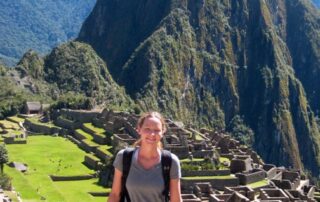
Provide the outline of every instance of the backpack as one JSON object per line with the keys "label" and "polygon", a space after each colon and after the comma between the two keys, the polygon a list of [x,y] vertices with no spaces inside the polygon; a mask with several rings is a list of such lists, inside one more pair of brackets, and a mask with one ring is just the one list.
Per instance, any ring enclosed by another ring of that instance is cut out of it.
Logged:
{"label": "backpack", "polygon": [[[130,170],[131,164],[132,159],[135,148],[126,148],[123,154],[123,167],[121,183],[122,189],[120,202],[124,202],[126,198],[127,202],[131,201],[127,190],[125,185]],[[165,197],[165,201],[168,202],[169,200],[170,179],[170,172],[172,159],[170,151],[165,150],[161,150],[161,157],[162,173],[165,187],[162,193]]]}

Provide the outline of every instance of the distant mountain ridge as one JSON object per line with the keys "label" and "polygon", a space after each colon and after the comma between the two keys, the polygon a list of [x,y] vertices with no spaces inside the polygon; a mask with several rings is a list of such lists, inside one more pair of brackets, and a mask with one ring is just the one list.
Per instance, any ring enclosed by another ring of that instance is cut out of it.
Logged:
{"label": "distant mountain ridge", "polygon": [[320,76],[319,11],[306,0],[256,0],[224,1],[209,0],[205,1],[179,0],[154,1],[148,0],[127,1],[109,0],[98,0],[95,8],[82,27],[78,40],[89,43],[106,62],[112,76],[138,104],[144,110],[154,109],[164,112],[167,116],[200,126],[225,127],[235,116],[240,115],[255,133],[254,147],[266,162],[311,170],[316,177],[319,173],[320,163],[320,135],[316,120],[320,107]]}
{"label": "distant mountain ridge", "polygon": [[0,58],[11,65],[18,61],[21,57],[29,48],[46,55],[52,48],[77,36],[81,25],[92,9],[96,1],[96,0],[83,1],[69,0],[50,0],[46,1],[28,0],[16,0],[12,1],[0,1],[0,34],[1,38],[0,43]]}

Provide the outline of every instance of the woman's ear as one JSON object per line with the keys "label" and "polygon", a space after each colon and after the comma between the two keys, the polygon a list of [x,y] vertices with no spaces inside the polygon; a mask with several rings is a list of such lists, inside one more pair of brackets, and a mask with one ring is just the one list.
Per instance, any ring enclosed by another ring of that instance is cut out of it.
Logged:
{"label": "woman's ear", "polygon": [[136,131],[140,136],[140,127],[138,127],[137,129],[136,127]]}

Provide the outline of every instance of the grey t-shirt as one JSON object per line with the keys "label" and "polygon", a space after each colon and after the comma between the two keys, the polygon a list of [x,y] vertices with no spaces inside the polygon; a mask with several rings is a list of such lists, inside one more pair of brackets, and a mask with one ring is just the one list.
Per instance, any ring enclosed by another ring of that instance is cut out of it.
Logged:
{"label": "grey t-shirt", "polygon": [[[130,198],[132,202],[161,202],[165,201],[164,196],[161,194],[164,189],[164,183],[161,166],[161,161],[152,168],[147,170],[142,167],[137,161],[138,153],[138,148],[134,152],[131,164],[130,171],[126,183],[126,187],[128,191]],[[171,153],[172,159],[170,174],[170,178],[173,179],[181,178],[181,173],[179,160],[177,156]],[[122,172],[123,168],[122,162],[124,150],[119,151],[113,164],[115,168]]]}

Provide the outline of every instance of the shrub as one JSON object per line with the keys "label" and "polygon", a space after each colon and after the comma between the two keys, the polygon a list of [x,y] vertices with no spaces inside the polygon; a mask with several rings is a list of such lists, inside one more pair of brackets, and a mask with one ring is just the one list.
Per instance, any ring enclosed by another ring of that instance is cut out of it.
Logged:
{"label": "shrub", "polygon": [[12,186],[11,180],[12,182],[12,180],[7,174],[3,173],[1,174],[0,175],[0,185],[2,189],[7,190],[11,190]]}
{"label": "shrub", "polygon": [[251,147],[254,143],[254,133],[252,129],[245,124],[242,118],[238,115],[235,115],[228,125],[226,129],[227,129],[227,131],[231,133],[232,136],[242,144],[244,144]]}

